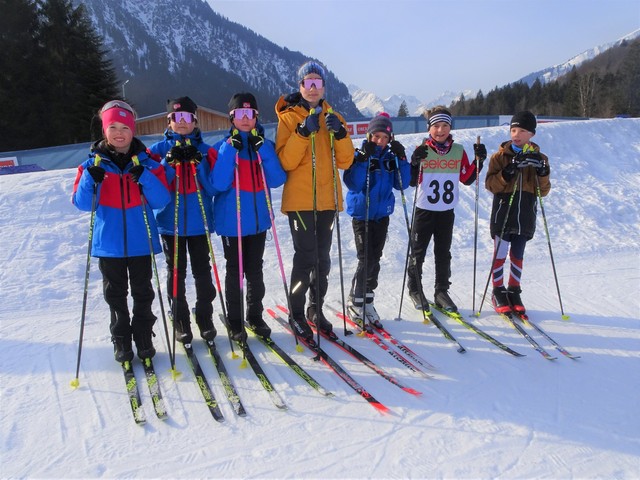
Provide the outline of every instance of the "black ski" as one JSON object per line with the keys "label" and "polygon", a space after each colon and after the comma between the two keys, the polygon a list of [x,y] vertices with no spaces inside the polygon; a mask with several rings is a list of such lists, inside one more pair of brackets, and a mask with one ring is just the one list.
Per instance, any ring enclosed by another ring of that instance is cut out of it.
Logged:
{"label": "black ski", "polygon": [[558,358],[551,355],[532,338],[529,334],[516,320],[517,317],[511,312],[506,312],[502,313],[498,312],[503,318],[507,321],[529,342],[533,348],[541,354],[545,359],[550,360],[555,360]]}
{"label": "black ski", "polygon": [[430,303],[430,306],[434,309],[455,320],[465,327],[504,351],[514,356],[519,357],[526,355],[517,352],[471,323],[467,321],[457,312],[451,312],[440,307],[434,303]]}
{"label": "black ski", "polygon": [[[378,401],[361,385],[354,379],[334,360],[320,347],[307,341],[303,337],[298,337],[299,341],[312,351],[317,354],[318,358],[343,380],[350,387],[370,404],[374,408],[381,413],[388,413],[390,409]],[[270,316],[277,321],[291,333],[294,334],[288,321],[284,319],[272,309],[266,309]]]}
{"label": "black ski", "polygon": [[186,353],[187,358],[207,406],[210,412],[216,421],[220,422],[224,422],[224,417],[219,405],[210,387],[194,352],[191,344],[182,344]]}
{"label": "black ski", "polygon": [[236,390],[231,380],[227,370],[217,349],[213,340],[209,341],[205,341],[207,347],[220,378],[223,388],[228,399],[231,404],[234,411],[238,416],[246,416],[246,411]]}
{"label": "black ski", "polygon": [[159,419],[166,419],[168,415],[157,377],[151,358],[147,358],[142,361],[146,378],[152,401],[156,415]]}
{"label": "black ski", "polygon": [[449,331],[430,310],[423,310],[421,307],[414,304],[415,308],[423,313],[423,316],[427,316],[428,320],[432,322],[444,336],[448,340],[456,344],[457,344],[457,353],[465,353],[466,350],[460,343]]}
{"label": "black ski", "polygon": [[[340,347],[343,350],[348,353],[391,383],[406,392],[413,395],[420,395],[423,393],[406,386],[397,379],[383,370],[383,369],[354,348],[339,338],[332,331],[330,335],[320,331],[320,335],[324,338]],[[278,308],[284,313],[288,315],[286,307],[278,304]],[[317,331],[314,325],[310,323],[311,327]]]}
{"label": "black ski", "polygon": [[259,335],[247,324],[246,328],[276,355],[297,374],[319,393],[325,396],[331,397],[335,396],[332,392],[328,391],[323,387],[307,372],[281,348],[276,343],[272,338],[265,338]]}
{"label": "black ski", "polygon": [[128,397],[134,420],[138,425],[142,425],[146,423],[146,417],[144,412],[136,378],[132,366],[131,362],[127,361],[121,364],[125,380],[126,388]]}
{"label": "black ski", "polygon": [[516,316],[522,320],[525,324],[531,326],[535,330],[554,346],[557,350],[565,356],[572,359],[578,359],[582,357],[574,355],[569,352],[557,342],[550,336],[540,327],[536,324],[532,322],[526,314],[517,312],[514,312]]}

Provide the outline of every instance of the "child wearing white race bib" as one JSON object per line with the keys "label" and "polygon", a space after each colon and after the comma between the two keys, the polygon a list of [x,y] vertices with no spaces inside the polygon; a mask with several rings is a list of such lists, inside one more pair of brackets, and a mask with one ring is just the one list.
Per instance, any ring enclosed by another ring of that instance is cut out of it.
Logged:
{"label": "child wearing white race bib", "polygon": [[451,113],[444,106],[439,106],[427,112],[428,131],[429,135],[415,150],[411,158],[412,172],[411,186],[416,186],[416,206],[411,229],[411,259],[408,270],[408,288],[410,297],[418,309],[429,310],[428,303],[422,289],[422,268],[428,246],[433,236],[434,242],[435,272],[435,282],[434,303],[442,308],[457,313],[457,307],[448,294],[451,272],[451,255],[450,251],[455,217],[454,208],[459,199],[458,184],[472,185],[482,167],[487,154],[485,146],[481,144],[474,144],[474,153],[478,161],[478,172],[475,163],[470,163],[464,148],[459,144],[455,144],[451,135],[452,119]]}

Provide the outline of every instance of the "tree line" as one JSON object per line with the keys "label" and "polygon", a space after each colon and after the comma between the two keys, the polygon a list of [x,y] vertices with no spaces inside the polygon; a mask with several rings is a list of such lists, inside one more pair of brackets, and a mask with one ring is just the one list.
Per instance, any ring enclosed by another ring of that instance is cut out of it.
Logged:
{"label": "tree line", "polygon": [[93,33],[93,27],[82,4],[75,9],[70,0],[0,0],[0,78],[0,151],[28,149],[90,141],[91,137],[91,126],[97,111],[107,101],[118,96],[117,75],[103,48],[102,39]]}
{"label": "tree line", "polygon": [[466,100],[464,96],[451,104],[451,110],[454,115],[489,115],[508,114],[523,110],[530,110],[537,115],[611,118],[618,115],[636,117],[640,116],[640,38],[630,42],[624,41],[618,46],[608,50],[554,81],[544,84],[537,80],[530,86],[523,82],[517,82],[492,90],[486,95],[480,90],[475,98]]}

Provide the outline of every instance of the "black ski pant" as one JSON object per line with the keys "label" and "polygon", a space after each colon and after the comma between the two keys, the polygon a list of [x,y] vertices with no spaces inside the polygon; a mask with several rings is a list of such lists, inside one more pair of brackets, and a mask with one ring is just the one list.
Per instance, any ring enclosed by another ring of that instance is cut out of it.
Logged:
{"label": "black ski pant", "polygon": [[453,209],[445,211],[432,211],[416,208],[411,241],[412,257],[409,268],[409,279],[408,286],[410,291],[417,292],[422,283],[422,269],[428,247],[432,237],[434,241],[435,277],[434,289],[448,291],[451,272],[451,249],[453,229],[455,218],[455,214]]}
{"label": "black ski pant", "polygon": [[306,294],[309,290],[309,303],[321,309],[328,287],[328,277],[331,265],[330,251],[332,243],[333,225],[336,211],[330,210],[317,212],[317,225],[314,226],[314,211],[308,211],[288,212],[289,223],[294,247],[294,254],[290,282],[290,292],[291,314],[293,318],[300,319],[305,317],[304,309]]}
{"label": "black ski pant", "polygon": [[[364,291],[364,274],[365,250],[367,267],[366,278],[366,293],[372,294],[378,285],[378,279],[380,268],[380,261],[386,241],[389,223],[389,216],[376,220],[370,220],[366,223],[364,220],[352,219],[352,224],[357,252],[358,263],[356,271],[353,278],[350,294],[351,298],[360,298],[365,299],[366,295]],[[365,230],[368,232],[365,237]],[[367,239],[365,248],[365,238]]]}
{"label": "black ski pant", "polygon": [[161,235],[167,270],[167,288],[169,303],[176,320],[186,329],[190,326],[190,311],[186,296],[187,251],[188,251],[192,275],[194,279],[196,295],[195,314],[198,324],[211,318],[213,313],[213,302],[217,293],[212,281],[211,266],[207,235],[183,236],[178,237],[177,301],[176,310],[173,309],[176,298],[174,291],[174,235]]}
{"label": "black ski pant", "polygon": [[[151,255],[119,258],[103,257],[99,258],[99,268],[102,274],[104,299],[109,306],[111,315],[110,324],[110,332],[113,337],[131,338],[132,334],[137,335],[144,333],[150,333],[157,317],[152,313],[152,305],[154,298],[154,291],[152,285],[152,272]],[[133,314],[131,318],[128,303],[128,294],[129,284],[131,288],[131,295],[133,299]]]}
{"label": "black ski pant", "polygon": [[242,243],[243,275],[246,280],[246,303],[247,307],[245,320],[241,318],[241,304],[244,300],[241,295],[240,284],[238,237],[232,237],[222,236],[222,241],[226,263],[225,290],[229,324],[234,331],[240,331],[243,321],[262,317],[265,288],[263,277],[263,257],[266,239],[266,231],[253,235],[242,236]]}

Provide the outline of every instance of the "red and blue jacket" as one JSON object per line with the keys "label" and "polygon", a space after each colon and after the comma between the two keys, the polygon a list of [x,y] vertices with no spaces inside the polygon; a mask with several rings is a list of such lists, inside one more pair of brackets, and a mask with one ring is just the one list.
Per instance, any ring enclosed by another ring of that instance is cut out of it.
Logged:
{"label": "red and blue jacket", "polygon": [[[203,142],[200,130],[196,128],[190,135],[184,136],[167,129],[164,134],[165,139],[152,145],[149,149],[152,158],[162,163],[165,170],[171,199],[165,207],[155,212],[159,232],[164,235],[175,235],[175,225],[176,187],[178,190],[178,236],[184,236],[204,235],[206,231],[203,219],[202,206],[207,219],[207,226],[210,232],[214,230],[214,216],[212,206],[212,193],[209,179],[213,158],[213,152],[210,146]],[[176,168],[168,163],[165,157],[169,150],[178,144],[195,146],[204,158],[197,166],[189,162],[183,162],[180,166],[180,179],[176,181]],[[202,207],[198,196],[198,186],[201,190]]]}
{"label": "red and blue jacket", "polygon": [[[230,135],[213,146],[214,158],[210,180],[214,194],[215,232],[221,236],[238,237],[236,190],[239,186],[240,201],[241,236],[254,235],[265,231],[271,227],[270,213],[267,205],[266,188],[276,188],[282,186],[286,179],[286,175],[275,152],[275,144],[266,138],[258,153],[248,144],[248,133],[240,132],[244,148],[239,152],[228,141]],[[235,175],[236,157],[238,162],[239,185],[236,184]],[[267,184],[265,187],[258,157],[260,157]],[[261,133],[263,128],[256,126]]]}
{"label": "red and blue jacket", "polygon": [[[158,163],[150,158],[143,143],[134,137],[131,148],[121,164],[125,167],[121,168],[112,159],[116,153],[107,147],[105,140],[97,142],[93,145],[88,159],[79,166],[73,187],[72,202],[79,210],[91,212],[95,182],[87,170],[91,166],[98,165],[106,171],[103,181],[97,185],[96,196],[95,222],[92,237],[92,257],[115,257],[119,258],[150,255],[149,246],[149,236],[143,213],[144,208],[150,230],[154,253],[158,253],[162,251],[152,209],[162,208],[169,200],[164,168]],[[138,162],[146,168],[139,178],[139,185],[132,180],[129,170]],[[140,186],[147,202],[143,207]]]}
{"label": "red and blue jacket", "polygon": [[[367,204],[366,190],[367,186],[367,173],[369,178],[368,220],[379,220],[392,214],[394,210],[395,200],[393,189],[399,190],[408,188],[410,179],[410,165],[406,159],[399,159],[390,150],[387,145],[383,150],[380,146],[376,146],[376,150],[366,162],[355,161],[344,173],[343,178],[345,184],[349,190],[346,195],[347,213],[356,220],[366,220]],[[367,140],[363,140],[363,148]]]}

